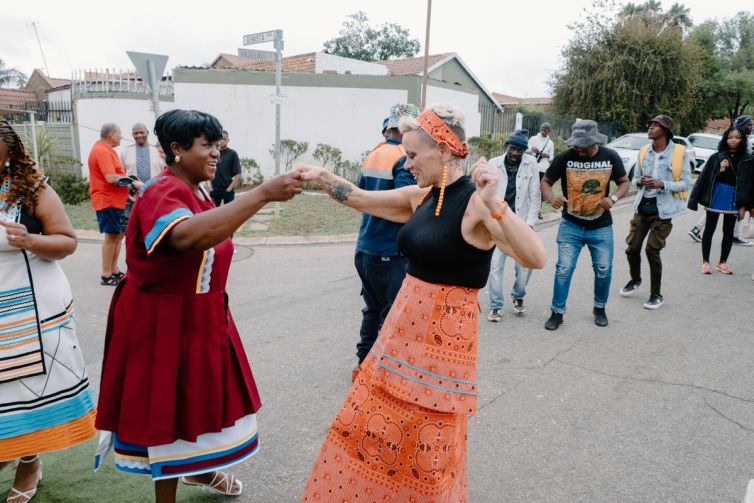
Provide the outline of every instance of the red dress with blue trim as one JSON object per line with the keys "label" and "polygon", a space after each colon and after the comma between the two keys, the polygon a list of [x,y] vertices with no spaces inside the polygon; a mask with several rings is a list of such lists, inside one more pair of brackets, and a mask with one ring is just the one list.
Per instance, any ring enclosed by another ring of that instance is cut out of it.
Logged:
{"label": "red dress with blue trim", "polygon": [[108,320],[96,425],[103,433],[95,465],[99,465],[111,446],[115,449],[117,467],[127,471],[150,474],[156,479],[205,472],[237,462],[255,453],[258,447],[255,413],[261,406],[257,388],[237,330],[229,310],[225,288],[233,252],[233,243],[228,239],[205,251],[179,252],[170,248],[165,239],[174,226],[198,213],[212,209],[214,205],[205,192],[201,198],[183,181],[167,170],[146,184],[132,211],[126,235],[127,273],[113,295]]}

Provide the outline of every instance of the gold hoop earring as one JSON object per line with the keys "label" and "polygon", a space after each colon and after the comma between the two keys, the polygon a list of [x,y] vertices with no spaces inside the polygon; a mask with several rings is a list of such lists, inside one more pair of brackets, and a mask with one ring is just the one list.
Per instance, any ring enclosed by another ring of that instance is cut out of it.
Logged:
{"label": "gold hoop earring", "polygon": [[181,157],[180,155],[176,155],[175,158],[175,163],[180,163],[181,161]]}

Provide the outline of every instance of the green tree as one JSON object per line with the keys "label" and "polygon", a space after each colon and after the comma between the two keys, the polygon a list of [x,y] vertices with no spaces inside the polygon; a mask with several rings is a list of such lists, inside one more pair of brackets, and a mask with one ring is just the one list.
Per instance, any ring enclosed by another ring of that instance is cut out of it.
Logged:
{"label": "green tree", "polygon": [[16,87],[20,87],[24,86],[27,80],[27,76],[23,73],[15,68],[6,68],[5,62],[0,58],[0,87],[7,87],[11,86]]}
{"label": "green tree", "polygon": [[342,151],[335,147],[326,144],[318,143],[315,148],[313,155],[314,159],[322,163],[322,166],[332,171],[338,176],[342,176],[338,169],[342,156]]}
{"label": "green tree", "polygon": [[[667,13],[662,12],[657,2],[651,0],[641,5],[628,4],[612,18],[602,10],[571,27],[575,35],[563,51],[563,65],[550,79],[555,110],[560,114],[594,119],[600,122],[613,122],[620,131],[644,130],[646,120],[659,113],[671,115],[676,121],[679,131],[688,132],[700,129],[707,118],[697,112],[702,102],[701,64],[698,46],[685,35],[683,15],[688,15],[687,9],[677,4]],[[597,8],[615,5],[608,2],[594,2]]]}
{"label": "green tree", "polygon": [[754,15],[747,12],[741,12],[732,18],[719,21],[708,21],[698,26],[691,32],[690,37],[699,48],[702,82],[703,108],[709,118],[722,118],[727,117],[732,120],[737,116],[751,110],[754,103]]}
{"label": "green tree", "polygon": [[421,47],[418,39],[411,39],[409,30],[395,23],[385,23],[377,27],[370,26],[366,14],[361,10],[348,17],[339,33],[338,37],[325,41],[324,46],[328,52],[339,56],[367,61],[384,60],[393,58],[412,57],[417,55]]}
{"label": "green tree", "polygon": [[[290,139],[282,139],[280,143],[281,143],[280,151],[281,159],[284,165],[284,171],[286,172],[290,170],[296,159],[302,155],[309,149],[309,142],[300,142]],[[271,149],[269,149],[269,152],[274,158],[275,154],[275,145],[273,144]]]}
{"label": "green tree", "polygon": [[505,150],[504,143],[508,135],[501,133],[497,134],[493,137],[488,132],[483,132],[478,136],[469,138],[467,143],[471,148],[469,159],[476,159],[480,156],[484,156],[488,159],[501,154]]}

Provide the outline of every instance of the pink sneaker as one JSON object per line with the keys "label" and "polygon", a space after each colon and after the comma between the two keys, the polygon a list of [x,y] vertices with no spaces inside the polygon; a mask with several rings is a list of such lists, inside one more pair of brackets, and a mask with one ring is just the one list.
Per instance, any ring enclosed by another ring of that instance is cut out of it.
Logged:
{"label": "pink sneaker", "polygon": [[701,269],[701,273],[704,274],[712,274],[712,270],[710,265],[709,262],[704,261],[702,264]]}
{"label": "pink sneaker", "polygon": [[717,263],[716,270],[724,274],[733,274],[732,270],[728,264],[724,262]]}

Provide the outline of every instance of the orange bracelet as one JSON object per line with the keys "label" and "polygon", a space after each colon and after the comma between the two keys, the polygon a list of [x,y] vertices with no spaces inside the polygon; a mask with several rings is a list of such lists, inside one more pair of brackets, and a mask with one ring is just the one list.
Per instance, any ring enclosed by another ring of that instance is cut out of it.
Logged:
{"label": "orange bracelet", "polygon": [[499,212],[495,212],[491,211],[491,217],[496,220],[500,221],[503,219],[508,207],[507,203],[504,201],[502,201],[502,206],[500,211]]}

